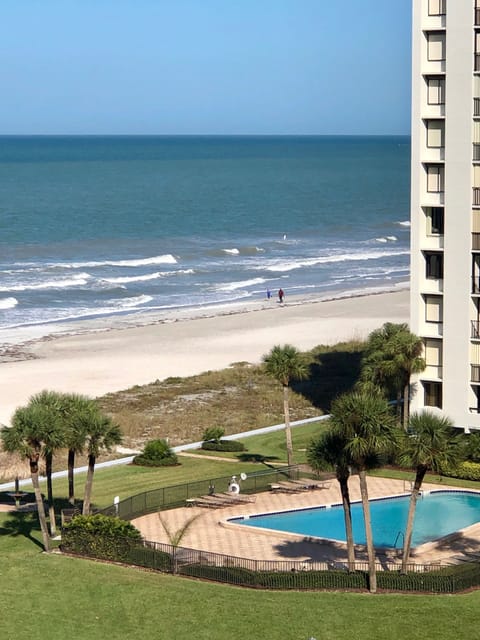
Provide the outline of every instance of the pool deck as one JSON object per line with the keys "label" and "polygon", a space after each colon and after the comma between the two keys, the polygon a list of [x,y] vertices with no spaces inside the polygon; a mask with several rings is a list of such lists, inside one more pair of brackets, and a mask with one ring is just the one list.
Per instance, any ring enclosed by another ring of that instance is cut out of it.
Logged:
{"label": "pool deck", "polygon": [[[328,488],[291,493],[265,492],[258,494],[254,503],[248,503],[214,509],[191,506],[163,511],[161,517],[170,531],[178,531],[193,515],[202,514],[191,525],[181,543],[182,547],[259,560],[295,561],[344,562],[346,557],[346,544],[321,541],[314,541],[302,535],[274,532],[226,523],[229,518],[250,514],[274,512],[328,504],[337,504],[342,501],[337,480],[332,480]],[[480,522],[441,540],[425,544],[412,551],[411,562],[422,563],[440,562],[445,565],[470,559],[480,552]],[[369,499],[409,494],[409,484],[403,481],[377,477],[368,477]],[[168,538],[156,512],[131,521],[147,540],[168,543]],[[349,484],[350,494],[352,502],[360,500],[359,477],[352,477]],[[377,553],[379,562],[399,561],[399,551],[389,550]],[[446,485],[424,484],[422,490],[460,489]],[[356,558],[359,562],[367,559],[364,547],[356,547]]]}

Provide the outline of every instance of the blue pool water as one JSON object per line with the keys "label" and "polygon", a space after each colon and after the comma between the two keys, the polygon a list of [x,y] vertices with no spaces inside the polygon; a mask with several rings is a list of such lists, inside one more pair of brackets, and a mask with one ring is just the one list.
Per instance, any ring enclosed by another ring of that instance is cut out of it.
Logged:
{"label": "blue pool water", "polygon": [[[412,544],[416,546],[445,536],[480,521],[480,493],[439,491],[418,498]],[[346,541],[343,506],[337,505],[330,508],[318,507],[265,515],[258,515],[247,518],[234,518],[229,521],[238,524],[342,541]],[[404,532],[408,513],[409,496],[403,496],[370,501],[374,545],[378,547],[402,546],[403,539],[399,532]],[[352,503],[352,514],[354,541],[358,544],[365,544],[364,520],[361,503]]]}

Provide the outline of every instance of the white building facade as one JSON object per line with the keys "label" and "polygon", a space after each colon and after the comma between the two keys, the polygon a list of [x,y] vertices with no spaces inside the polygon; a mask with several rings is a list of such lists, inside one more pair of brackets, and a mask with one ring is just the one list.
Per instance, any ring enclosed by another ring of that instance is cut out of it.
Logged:
{"label": "white building facade", "polygon": [[411,206],[411,330],[424,340],[427,369],[415,379],[416,391],[412,400],[412,411],[424,408],[440,409],[460,427],[480,429],[480,0],[413,0],[412,61],[412,169]]}

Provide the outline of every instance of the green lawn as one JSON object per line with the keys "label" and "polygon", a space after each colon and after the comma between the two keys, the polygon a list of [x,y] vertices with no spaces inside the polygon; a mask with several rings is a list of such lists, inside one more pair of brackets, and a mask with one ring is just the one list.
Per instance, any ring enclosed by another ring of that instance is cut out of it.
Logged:
{"label": "green lawn", "polygon": [[[214,452],[216,451],[195,450],[196,454],[203,455],[225,457],[240,460],[257,459],[274,464],[277,462],[287,462],[285,438],[285,432],[282,428],[281,430],[265,434],[239,439],[246,447],[246,451],[242,453],[234,452]],[[294,462],[300,464],[306,462],[306,450],[312,438],[316,436],[321,430],[325,428],[325,421],[292,427],[292,440],[294,452]]]}
{"label": "green lawn", "polygon": [[[480,591],[458,596],[439,596],[310,592],[267,592],[237,588],[147,572],[142,570],[40,553],[37,519],[33,514],[9,515],[0,516],[0,578],[2,601],[1,637],[10,640],[63,639],[68,636],[80,640],[101,640],[161,638],[167,640],[190,638],[194,640],[307,640],[311,637],[321,640],[371,640],[377,638],[392,640],[407,640],[422,632],[438,640],[470,640],[478,636],[478,612],[480,605]],[[126,496],[157,487],[237,473],[244,469],[247,473],[266,468],[263,464],[232,463],[209,459],[183,458],[181,467],[150,469],[128,466],[97,470],[95,477],[95,502],[102,506],[110,503],[114,495]],[[284,458],[283,444],[284,432],[279,432],[248,439],[249,451]],[[310,425],[293,430],[296,455],[305,447],[317,427]],[[56,496],[66,496],[66,479],[55,482]],[[83,479],[78,477],[79,490]]]}
{"label": "green lawn", "polygon": [[[470,640],[478,636],[478,610],[480,606],[480,592],[456,596],[380,595],[337,593],[264,592],[206,583],[95,562],[41,553],[34,543],[22,534],[14,537],[1,528],[2,561],[0,567],[2,590],[2,611],[1,634],[5,640],[64,640],[67,636],[77,640],[132,639],[160,638],[167,640],[190,638],[197,640],[263,640],[267,638],[278,640],[307,640],[312,636],[320,640],[371,640],[375,638],[402,640],[414,637],[421,630],[437,640]],[[9,516],[0,516],[0,527],[4,527]],[[38,538],[37,530],[32,530],[33,537]]]}

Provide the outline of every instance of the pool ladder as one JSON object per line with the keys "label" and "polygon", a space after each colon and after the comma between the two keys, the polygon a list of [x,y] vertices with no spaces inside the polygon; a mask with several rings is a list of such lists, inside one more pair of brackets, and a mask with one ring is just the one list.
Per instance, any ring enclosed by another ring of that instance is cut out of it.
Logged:
{"label": "pool ladder", "polygon": [[403,540],[403,544],[405,539],[403,531],[398,531],[393,547],[396,548],[397,546],[398,539],[401,537]]}

